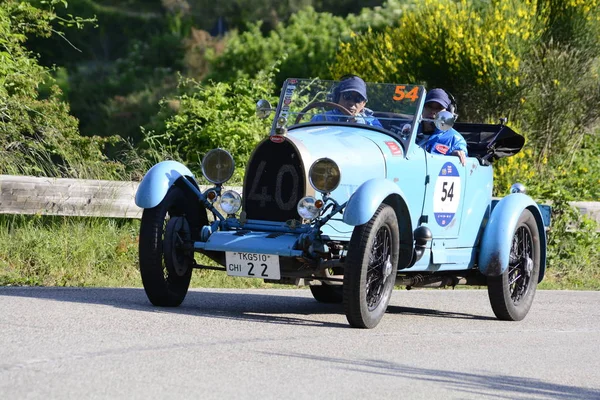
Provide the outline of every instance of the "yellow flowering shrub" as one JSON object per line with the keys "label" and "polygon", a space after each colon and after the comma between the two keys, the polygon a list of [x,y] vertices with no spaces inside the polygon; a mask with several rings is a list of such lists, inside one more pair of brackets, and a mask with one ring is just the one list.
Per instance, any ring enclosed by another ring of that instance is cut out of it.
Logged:
{"label": "yellow flowering shrub", "polygon": [[[493,1],[488,6],[471,0],[425,0],[411,8],[407,8],[400,18],[398,26],[376,33],[369,31],[361,35],[354,35],[351,41],[341,45],[335,63],[332,67],[332,74],[337,76],[352,72],[357,73],[367,80],[389,82],[425,82],[431,87],[445,87],[459,97],[484,96],[475,103],[485,104],[487,100],[494,102],[507,97],[520,85],[520,68],[522,56],[543,33],[543,26],[537,13],[537,0],[519,0]],[[472,106],[470,110],[462,110],[460,114],[468,113],[473,116],[485,117],[485,111]]]}
{"label": "yellow flowering shrub", "polygon": [[531,187],[530,183],[537,180],[538,176],[533,161],[533,153],[529,148],[516,154],[515,156],[502,159],[497,161],[494,167],[494,194],[498,196],[503,196],[509,193],[511,185],[518,182],[526,185],[526,187]]}

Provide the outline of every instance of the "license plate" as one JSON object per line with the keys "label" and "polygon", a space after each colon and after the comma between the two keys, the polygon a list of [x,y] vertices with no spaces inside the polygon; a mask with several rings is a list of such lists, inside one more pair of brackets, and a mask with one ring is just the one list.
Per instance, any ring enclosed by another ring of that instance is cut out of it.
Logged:
{"label": "license plate", "polygon": [[275,255],[254,253],[236,252],[226,252],[226,262],[227,274],[231,276],[235,276],[278,280],[281,278],[280,271],[279,256]]}

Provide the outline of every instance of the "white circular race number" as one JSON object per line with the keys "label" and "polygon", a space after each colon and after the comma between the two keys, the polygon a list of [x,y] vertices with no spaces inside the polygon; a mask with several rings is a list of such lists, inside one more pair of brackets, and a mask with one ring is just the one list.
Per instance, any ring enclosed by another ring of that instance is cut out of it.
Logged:
{"label": "white circular race number", "polygon": [[436,181],[434,193],[433,209],[436,222],[441,226],[447,226],[454,218],[460,202],[461,186],[461,182],[459,174],[456,167],[452,163],[447,162],[442,167]]}

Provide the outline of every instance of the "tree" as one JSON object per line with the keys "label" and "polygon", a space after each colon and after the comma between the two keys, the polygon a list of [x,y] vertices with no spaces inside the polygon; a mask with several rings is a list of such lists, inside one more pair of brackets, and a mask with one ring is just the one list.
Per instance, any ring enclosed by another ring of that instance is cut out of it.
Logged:
{"label": "tree", "polygon": [[103,147],[115,139],[84,138],[79,135],[77,120],[70,115],[68,105],[60,100],[60,91],[46,68],[40,66],[35,55],[26,49],[24,45],[28,35],[47,37],[53,34],[62,34],[53,27],[53,23],[77,25],[86,22],[76,18],[58,20],[54,7],[67,1],[52,0],[43,7],[16,0],[4,0],[0,5],[0,157],[3,161],[0,165],[0,174],[20,174],[44,176],[91,177],[101,176],[105,178],[122,170],[118,164],[109,162],[102,152]]}

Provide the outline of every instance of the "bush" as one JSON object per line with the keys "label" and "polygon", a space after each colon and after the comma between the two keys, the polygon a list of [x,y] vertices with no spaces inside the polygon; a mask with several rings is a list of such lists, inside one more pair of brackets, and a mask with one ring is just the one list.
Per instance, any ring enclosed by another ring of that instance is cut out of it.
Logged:
{"label": "bush", "polygon": [[[3,162],[0,166],[0,174],[17,174],[41,176],[59,176],[81,178],[108,178],[120,175],[124,169],[122,165],[107,160],[103,153],[104,147],[118,139],[83,138],[79,134],[76,119],[69,115],[69,106],[61,101],[61,94],[47,70],[38,64],[36,57],[25,49],[24,44],[27,35],[49,36],[52,32],[51,23],[56,18],[53,5],[60,2],[55,0],[50,2],[45,9],[37,8],[32,5],[14,0],[6,0],[0,4],[0,54],[10,55],[0,58],[0,156]],[[45,96],[40,97],[38,88],[45,87]],[[81,20],[72,20],[76,23]]]}
{"label": "bush", "polygon": [[214,148],[224,148],[231,152],[236,162],[236,173],[233,181],[241,182],[249,156],[259,141],[267,135],[271,124],[271,120],[261,120],[256,117],[256,101],[261,98],[276,102],[271,96],[273,92],[272,75],[261,72],[255,79],[241,78],[232,83],[200,83],[194,80],[182,78],[180,85],[181,95],[173,99],[166,99],[161,102],[161,113],[154,123],[154,128],[145,132],[145,143],[149,153],[159,151],[177,155],[178,159],[190,166],[197,175],[201,176],[199,163],[206,152]]}
{"label": "bush", "polygon": [[554,191],[551,201],[553,209],[552,216],[552,224],[548,236],[547,273],[544,285],[551,288],[556,287],[567,287],[575,289],[600,290],[600,247],[596,245],[600,240],[600,228],[597,223],[582,215],[575,209],[568,204],[567,200],[570,196],[562,190]]}
{"label": "bush", "polygon": [[523,89],[520,95],[520,105],[515,108],[515,116],[519,119],[531,146],[536,152],[536,164],[545,159],[552,159],[556,165],[564,165],[572,163],[587,136],[591,134],[600,120],[600,110],[597,106],[600,102],[600,57],[598,53],[592,54],[592,48],[582,48],[560,43],[552,41],[534,47],[522,64]]}
{"label": "bush", "polygon": [[530,195],[538,199],[550,199],[557,193],[563,193],[568,201],[597,201],[600,197],[600,160],[597,156],[597,151],[600,146],[600,131],[594,134],[586,136],[578,151],[570,157],[566,158],[552,157],[542,159],[538,164],[535,152],[531,149],[526,149],[512,157],[502,159],[496,162],[494,170],[494,195],[501,196],[509,193],[509,189],[512,184],[518,182],[524,183]]}
{"label": "bush", "polygon": [[307,8],[293,15],[285,26],[281,23],[265,37],[261,31],[261,23],[250,24],[247,31],[240,34],[233,33],[228,40],[223,54],[210,58],[211,70],[210,78],[216,81],[226,81],[231,82],[241,77],[253,77],[260,71],[272,68],[276,63],[280,61],[279,70],[275,78],[275,84],[279,87],[287,77],[318,77],[326,79],[331,77],[328,67],[328,63],[334,60],[340,39],[347,38],[350,33],[350,29],[345,19],[326,13],[317,13],[311,8]]}
{"label": "bush", "polygon": [[483,120],[490,117],[497,118],[497,110],[507,110],[514,102],[514,95],[520,85],[520,64],[531,43],[541,37],[542,31],[537,19],[535,5],[529,0],[493,1],[490,5],[468,0],[445,0],[439,1],[427,0],[407,9],[401,15],[398,27],[386,29],[382,32],[369,31],[365,34],[353,36],[353,40],[342,45],[332,69],[337,76],[352,72],[357,73],[367,80],[383,82],[424,82],[430,87],[443,87],[456,95],[460,108],[459,113],[467,118]]}

